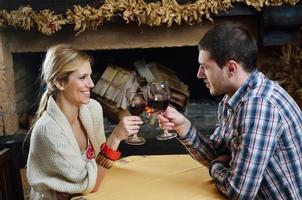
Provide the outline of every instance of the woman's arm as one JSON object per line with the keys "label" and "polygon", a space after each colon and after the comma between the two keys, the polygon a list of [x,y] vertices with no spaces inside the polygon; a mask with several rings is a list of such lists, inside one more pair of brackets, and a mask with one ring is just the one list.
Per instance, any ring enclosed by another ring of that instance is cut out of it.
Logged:
{"label": "woman's arm", "polygon": [[[128,117],[123,117],[119,123],[114,129],[110,136],[108,138],[106,142],[107,147],[108,147],[113,151],[117,151],[119,146],[120,142],[130,135],[131,135],[138,132],[141,124],[143,123],[141,119],[139,117],[135,116],[126,116]],[[93,191],[97,191],[100,186],[103,179],[105,175],[108,170],[100,165],[98,165],[98,169],[96,183],[94,188]]]}

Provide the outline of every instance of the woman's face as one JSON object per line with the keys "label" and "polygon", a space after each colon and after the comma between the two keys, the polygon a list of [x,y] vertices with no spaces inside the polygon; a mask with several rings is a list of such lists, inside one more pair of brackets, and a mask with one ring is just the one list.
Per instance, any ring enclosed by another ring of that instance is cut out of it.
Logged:
{"label": "woman's face", "polygon": [[94,84],[91,78],[92,71],[91,67],[90,62],[87,61],[76,71],[70,74],[67,81],[63,83],[63,88],[62,93],[61,93],[68,102],[74,105],[79,106],[83,104],[88,104],[90,100],[90,96],[91,90],[94,86]]}

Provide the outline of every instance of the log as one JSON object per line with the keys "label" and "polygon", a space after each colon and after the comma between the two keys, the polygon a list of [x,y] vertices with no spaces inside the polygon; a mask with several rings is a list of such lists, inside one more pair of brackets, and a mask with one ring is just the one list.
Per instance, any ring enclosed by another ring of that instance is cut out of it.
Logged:
{"label": "log", "polygon": [[118,121],[118,117],[120,112],[121,112],[127,108],[127,101],[125,97],[125,93],[127,88],[131,86],[138,87],[138,83],[134,72],[123,68],[122,67],[109,65],[95,85],[92,91],[92,98],[96,99],[102,105],[105,116],[109,117],[115,121]]}

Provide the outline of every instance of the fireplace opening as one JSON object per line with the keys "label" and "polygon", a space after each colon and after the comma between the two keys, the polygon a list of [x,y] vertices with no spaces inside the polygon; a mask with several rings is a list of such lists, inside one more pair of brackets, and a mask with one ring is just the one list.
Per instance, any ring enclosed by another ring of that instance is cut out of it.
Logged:
{"label": "fireplace opening", "polygon": [[[120,49],[85,51],[94,58],[94,64],[92,67],[93,73],[92,77],[95,83],[106,69],[108,65],[114,65],[131,70],[135,70],[134,63],[138,61],[143,60],[147,62],[155,62],[165,66],[176,72],[177,77],[184,83],[188,85],[190,94],[185,113],[199,130],[209,133],[214,127],[216,119],[217,99],[211,96],[208,90],[205,86],[202,80],[197,79],[196,75],[198,68],[198,48],[195,46],[183,46],[185,47],[134,49]],[[17,112],[19,116],[20,125],[21,129],[28,129],[28,125],[37,107],[41,92],[40,81],[40,73],[41,66],[46,52],[40,52],[38,53],[17,53],[13,54],[15,77],[15,85]],[[110,133],[117,123],[104,116],[106,133]],[[147,126],[143,128],[149,130],[145,131],[145,137],[154,137],[161,129]]]}

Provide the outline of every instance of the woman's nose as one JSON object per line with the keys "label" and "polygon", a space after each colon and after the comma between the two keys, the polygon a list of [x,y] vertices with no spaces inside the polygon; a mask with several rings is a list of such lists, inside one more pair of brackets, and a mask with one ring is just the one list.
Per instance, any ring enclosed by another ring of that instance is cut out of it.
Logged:
{"label": "woman's nose", "polygon": [[91,89],[92,87],[93,89],[94,85],[93,81],[90,76],[88,79],[88,85]]}
{"label": "woman's nose", "polygon": [[200,66],[197,73],[197,77],[198,79],[202,79],[205,78],[205,75],[203,66]]}

